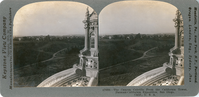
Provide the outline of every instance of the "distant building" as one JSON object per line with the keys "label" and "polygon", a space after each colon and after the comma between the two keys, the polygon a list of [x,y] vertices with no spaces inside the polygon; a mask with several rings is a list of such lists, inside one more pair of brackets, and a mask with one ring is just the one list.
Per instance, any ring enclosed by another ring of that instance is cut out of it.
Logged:
{"label": "distant building", "polygon": [[127,39],[131,39],[128,35],[126,38]]}
{"label": "distant building", "polygon": [[41,39],[37,37],[36,40],[37,41],[39,41]]}
{"label": "distant building", "polygon": [[21,41],[21,38],[18,38],[19,41]]}

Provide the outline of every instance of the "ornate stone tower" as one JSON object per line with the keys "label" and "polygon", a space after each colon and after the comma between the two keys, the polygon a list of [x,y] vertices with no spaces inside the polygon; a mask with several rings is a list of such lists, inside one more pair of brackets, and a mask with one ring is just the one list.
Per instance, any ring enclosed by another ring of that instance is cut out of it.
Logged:
{"label": "ornate stone tower", "polygon": [[98,17],[96,12],[94,11],[90,14],[89,15],[89,11],[87,7],[87,11],[85,16],[85,20],[82,22],[86,25],[84,26],[85,32],[85,45],[84,49],[81,50],[79,55],[80,59],[80,63],[78,65],[79,68],[84,71],[85,75],[89,77],[92,77],[97,78],[98,74],[99,65],[98,58]]}
{"label": "ornate stone tower", "polygon": [[176,13],[176,18],[172,20],[175,22],[176,33],[175,31],[175,45],[172,49],[171,48],[169,53],[170,59],[170,60],[169,64],[173,71],[173,74],[181,76],[184,76],[184,46],[183,41],[184,43],[184,37],[183,22],[182,15],[180,11],[178,9]]}

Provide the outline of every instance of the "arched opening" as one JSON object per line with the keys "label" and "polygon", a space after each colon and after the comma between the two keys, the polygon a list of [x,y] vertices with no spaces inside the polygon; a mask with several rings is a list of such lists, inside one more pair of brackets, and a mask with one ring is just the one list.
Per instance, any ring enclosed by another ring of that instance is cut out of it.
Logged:
{"label": "arched opening", "polygon": [[99,83],[103,86],[117,86],[126,85],[132,80],[143,73],[162,66],[166,62],[170,62],[170,57],[172,58],[173,56],[169,56],[168,54],[171,48],[175,47],[176,28],[173,20],[176,16],[176,12],[178,9],[174,6],[168,3],[157,1],[122,1],[116,2],[111,4],[107,6],[100,12],[99,17],[99,55],[100,59],[99,63],[100,69]]}

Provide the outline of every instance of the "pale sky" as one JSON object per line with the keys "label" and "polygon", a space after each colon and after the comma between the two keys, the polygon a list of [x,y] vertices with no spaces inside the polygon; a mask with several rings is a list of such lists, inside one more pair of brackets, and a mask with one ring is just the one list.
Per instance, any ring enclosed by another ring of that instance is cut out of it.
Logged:
{"label": "pale sky", "polygon": [[[100,12],[99,19],[99,34],[124,34],[135,33],[133,34],[141,33],[145,33],[149,34],[154,33],[171,33],[175,31],[173,19],[175,18],[177,8],[170,4],[162,2],[156,1],[121,1],[119,2],[113,3],[107,6]],[[45,2],[33,3],[25,6],[18,10],[15,16],[14,21],[14,25],[13,30],[14,36],[27,36],[48,35],[68,35],[83,34],[85,33],[83,21],[85,17],[86,8],[89,6],[81,3],[62,1],[57,1],[55,2]],[[89,7],[90,14],[94,10]]]}
{"label": "pale sky", "polygon": [[175,18],[175,16],[177,8],[170,4],[164,2],[156,1],[120,1],[122,2],[117,2],[109,5],[104,8],[101,12],[99,18],[99,23],[100,25],[99,32],[101,35],[106,34],[128,34],[133,33],[135,34],[140,33],[145,34],[164,33],[171,33],[175,31],[173,19]]}
{"label": "pale sky", "polygon": [[[13,32],[14,36],[28,36],[47,35],[67,35],[82,34],[82,35],[85,33],[84,26],[83,22],[82,22],[85,18],[86,9],[88,6],[84,4],[75,2],[57,1],[55,2],[46,2],[34,3],[27,5],[26,5],[20,9],[18,11],[15,16],[14,21],[14,25]],[[89,8],[90,12],[90,13],[94,10],[91,8]]]}

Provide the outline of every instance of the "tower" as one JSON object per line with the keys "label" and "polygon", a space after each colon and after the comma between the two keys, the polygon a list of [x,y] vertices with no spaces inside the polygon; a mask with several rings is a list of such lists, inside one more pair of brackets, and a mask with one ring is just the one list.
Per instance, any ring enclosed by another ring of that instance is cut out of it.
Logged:
{"label": "tower", "polygon": [[178,9],[176,12],[176,18],[172,20],[175,22],[176,33],[175,31],[175,46],[172,48],[171,48],[169,53],[170,59],[169,65],[172,69],[173,70],[173,74],[181,76],[184,76],[184,44],[183,46],[184,38],[183,22],[183,21],[181,12]]}
{"label": "tower", "polygon": [[96,12],[94,11],[90,14],[89,15],[89,11],[87,7],[87,11],[85,15],[85,20],[83,20],[85,32],[85,38],[84,45],[84,49],[81,50],[79,56],[80,60],[78,65],[78,69],[79,68],[83,71],[84,71],[85,74],[84,75],[93,78],[91,77],[96,78],[98,78],[98,71],[99,67],[98,56],[98,17]]}

